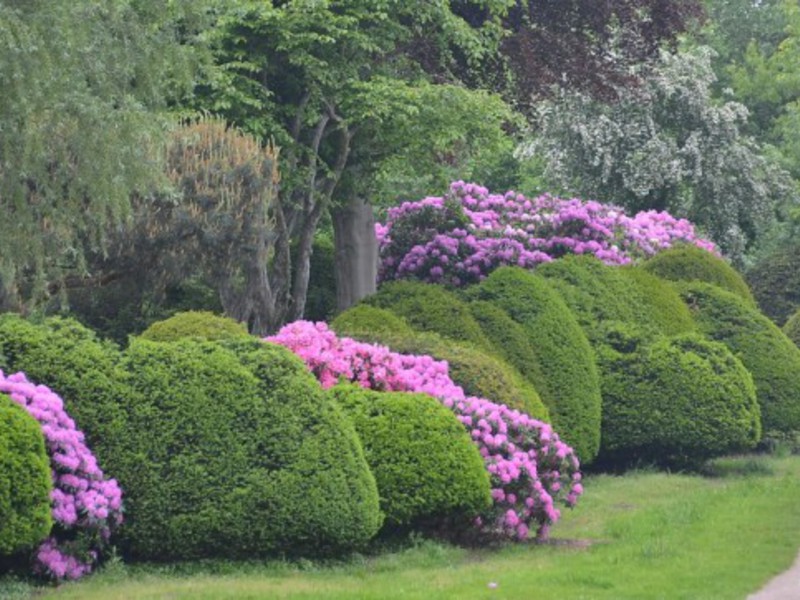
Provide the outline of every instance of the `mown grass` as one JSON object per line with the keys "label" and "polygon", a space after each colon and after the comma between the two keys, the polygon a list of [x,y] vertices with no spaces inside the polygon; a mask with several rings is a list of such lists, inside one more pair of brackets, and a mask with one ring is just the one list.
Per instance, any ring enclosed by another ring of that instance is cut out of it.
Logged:
{"label": "mown grass", "polygon": [[34,594],[38,598],[70,599],[287,598],[381,599],[388,598],[526,598],[614,599],[629,598],[741,599],[760,588],[768,579],[790,566],[800,546],[800,457],[746,457],[725,459],[709,470],[719,475],[707,477],[639,471],[620,476],[600,475],[586,477],[586,493],[577,509],[568,513],[553,531],[552,544],[509,545],[498,549],[463,549],[425,541],[390,553],[352,557],[340,563],[211,563],[167,566],[110,564],[99,573],[80,582],[54,588],[7,588],[0,581],[0,597],[6,588],[20,598]]}

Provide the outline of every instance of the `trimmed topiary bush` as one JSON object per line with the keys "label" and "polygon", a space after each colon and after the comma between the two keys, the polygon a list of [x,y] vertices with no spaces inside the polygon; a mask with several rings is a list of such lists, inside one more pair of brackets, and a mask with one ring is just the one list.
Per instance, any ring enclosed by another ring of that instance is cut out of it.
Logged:
{"label": "trimmed topiary bush", "polygon": [[759,261],[747,271],[746,278],[761,311],[779,326],[783,325],[793,313],[800,308],[800,244],[796,243],[782,248]]}
{"label": "trimmed topiary bush", "polygon": [[132,374],[123,429],[118,432],[113,471],[125,485],[128,523],[121,539],[122,550],[131,557],[156,560],[262,556],[270,553],[316,555],[359,548],[377,532],[381,524],[376,487],[353,427],[325,395],[302,363],[286,349],[244,338],[221,343],[184,339],[170,344],[134,339],[123,357],[123,368]]}
{"label": "trimmed topiary bush", "polygon": [[321,236],[314,239],[310,263],[309,284],[306,299],[304,317],[309,320],[316,321],[329,321],[335,313],[337,308],[335,269],[335,252],[334,241],[328,236]]}
{"label": "trimmed topiary bush", "polygon": [[532,382],[548,409],[555,429],[559,431],[566,442],[573,446],[584,463],[591,462],[597,453],[600,441],[601,400],[599,378],[592,349],[586,336],[567,306],[547,280],[522,269],[505,267],[496,270],[479,285],[467,290],[468,298],[488,301],[503,309],[511,318],[524,327],[540,368],[543,378]]}
{"label": "trimmed topiary bush", "polygon": [[469,308],[456,294],[447,290],[443,286],[413,281],[397,281],[383,284],[377,293],[363,300],[367,304],[386,309],[403,318],[415,330],[436,333],[446,338],[468,343],[478,348],[490,350],[492,346],[473,317]]}
{"label": "trimmed topiary bush", "polygon": [[337,316],[330,324],[331,328],[341,334],[356,338],[364,336],[389,334],[390,335],[411,335],[414,331],[403,318],[386,309],[379,308],[368,304],[358,304]]}
{"label": "trimmed topiary bush", "polygon": [[693,245],[683,244],[669,249],[657,254],[643,263],[642,268],[647,271],[663,279],[674,281],[699,281],[715,285],[737,295],[753,308],[756,306],[755,299],[743,277],[732,267],[721,258],[706,250]]}
{"label": "trimmed topiary bush", "polygon": [[48,536],[52,526],[50,499],[52,488],[49,459],[45,449],[44,438],[39,423],[23,409],[4,395],[0,394],[0,557],[31,549]]}
{"label": "trimmed topiary bush", "polygon": [[798,310],[785,324],[782,329],[785,335],[798,346],[800,346],[800,310]]}
{"label": "trimmed topiary bush", "polygon": [[230,318],[224,317],[205,311],[187,311],[178,313],[167,319],[151,324],[140,336],[141,338],[156,341],[172,341],[183,338],[194,338],[213,341],[244,337],[249,335],[244,324],[237,322]]}
{"label": "trimmed topiary bush", "polygon": [[660,278],[645,270],[640,266],[625,266],[619,269],[620,275],[630,280],[637,290],[638,294],[633,301],[642,301],[647,308],[643,314],[649,319],[656,330],[665,335],[674,335],[696,331],[696,327],[690,311],[669,281]]}
{"label": "trimmed topiary bush", "polygon": [[490,399],[494,402],[519,410],[541,420],[549,420],[549,414],[534,386],[510,365],[501,359],[465,344],[443,339],[436,334],[412,332],[405,334],[379,333],[361,333],[339,327],[336,331],[341,335],[345,335],[363,341],[382,344],[397,352],[405,354],[426,355],[447,362],[450,376],[457,385],[461,386],[467,395]]}
{"label": "trimmed topiary bush", "polygon": [[655,463],[663,466],[696,467],[708,458],[754,447],[761,435],[760,414],[751,375],[723,344],[709,341],[695,333],[660,339],[650,344],[644,343],[639,334],[622,323],[606,327],[607,342],[598,353],[602,369],[603,413],[602,444],[598,462],[605,465],[624,466],[640,463]]}
{"label": "trimmed topiary bush", "polygon": [[752,375],[761,412],[764,434],[772,432],[791,432],[800,431],[800,350],[783,333],[776,325],[738,296],[713,285],[698,282],[677,284],[679,292],[691,310],[700,331],[710,339],[724,343],[742,362]]}
{"label": "trimmed topiary bush", "polygon": [[430,395],[399,392],[375,392],[350,384],[340,384],[327,391],[352,421],[363,445],[365,457],[375,477],[387,526],[394,528],[453,526],[467,525],[491,505],[489,478],[481,456],[466,430],[453,413]]}

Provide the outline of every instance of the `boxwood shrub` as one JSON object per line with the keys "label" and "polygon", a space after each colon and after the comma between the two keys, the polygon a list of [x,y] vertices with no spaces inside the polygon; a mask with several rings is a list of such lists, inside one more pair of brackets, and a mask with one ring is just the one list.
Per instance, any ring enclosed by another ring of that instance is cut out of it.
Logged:
{"label": "boxwood shrub", "polygon": [[784,334],[798,346],[800,347],[800,309],[792,315],[782,328]]}
{"label": "boxwood shrub", "polygon": [[691,310],[701,332],[711,339],[723,343],[739,358],[752,375],[761,412],[762,422],[765,433],[774,431],[783,432],[800,431],[800,349],[792,343],[776,325],[738,296],[713,285],[698,282],[678,284],[679,292]]}
{"label": "boxwood shrub", "polygon": [[376,479],[381,507],[386,516],[386,527],[392,529],[427,528],[468,524],[491,505],[489,476],[477,447],[472,442],[469,434],[453,412],[431,396],[399,392],[374,392],[352,384],[340,384],[329,389],[329,393],[352,421],[363,445],[365,457]]}
{"label": "boxwood shrub", "polygon": [[600,347],[599,356],[602,367],[603,421],[599,464],[616,466],[643,463],[682,467],[699,465],[707,458],[754,447],[761,435],[760,412],[751,375],[724,344],[709,341],[695,333],[661,338],[649,344],[627,324],[606,324],[608,344]]}
{"label": "boxwood shrub", "polygon": [[[526,413],[538,419],[548,421],[549,413],[534,386],[528,381],[512,366],[500,358],[467,344],[445,339],[434,333],[413,332],[369,331],[354,322],[346,313],[342,315],[353,329],[344,326],[345,319],[333,321],[337,334],[367,342],[376,343],[389,347],[393,351],[404,354],[427,355],[448,362],[450,378],[463,389],[466,395],[486,398],[495,402]],[[376,311],[382,310],[373,307],[369,316],[377,317]]]}
{"label": "boxwood shrub", "polygon": [[155,341],[172,341],[183,338],[194,338],[206,340],[221,340],[249,336],[244,324],[236,322],[235,320],[206,311],[187,311],[178,313],[167,319],[153,323],[139,337]]}
{"label": "boxwood shrub", "polygon": [[693,245],[678,245],[657,254],[643,263],[642,267],[647,271],[664,279],[672,281],[699,281],[715,285],[735,294],[745,301],[750,307],[755,307],[756,303],[748,285],[743,278],[737,271],[721,258],[703,249]]}
{"label": "boxwood shrub", "polygon": [[38,422],[7,396],[0,394],[0,557],[31,549],[49,535],[52,525],[50,498],[52,483],[49,458],[46,451],[44,438]]}
{"label": "boxwood shrub", "polygon": [[795,243],[783,247],[758,261],[746,271],[746,278],[758,303],[759,309],[779,326],[784,324],[792,314],[800,308],[800,243]]}
{"label": "boxwood shrub", "polygon": [[359,304],[341,313],[331,322],[330,327],[339,334],[359,339],[365,336],[378,336],[386,334],[395,335],[411,335],[413,330],[402,317],[396,315],[388,310],[367,304]]}
{"label": "boxwood shrub", "polygon": [[499,307],[524,328],[539,365],[542,379],[532,382],[548,410],[554,427],[566,442],[573,447],[584,464],[591,462],[596,455],[600,441],[601,400],[599,378],[593,351],[585,334],[565,303],[547,280],[520,268],[504,267],[495,271],[479,285],[469,288],[466,292],[470,299],[488,301]]}
{"label": "boxwood shrub", "polygon": [[249,557],[275,553],[312,555],[327,554],[362,546],[382,525],[375,481],[365,461],[358,438],[347,420],[326,396],[301,361],[284,348],[256,341],[236,340],[223,344],[191,340],[163,343],[134,339],[123,357],[123,365],[131,374],[131,399],[125,404],[126,420],[118,436],[113,467],[126,491],[127,525],[123,532],[122,549],[131,556],[150,560]]}

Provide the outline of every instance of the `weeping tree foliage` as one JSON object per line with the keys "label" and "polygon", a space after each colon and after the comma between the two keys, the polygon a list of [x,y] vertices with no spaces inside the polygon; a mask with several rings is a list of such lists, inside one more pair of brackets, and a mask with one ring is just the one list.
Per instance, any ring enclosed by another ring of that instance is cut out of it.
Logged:
{"label": "weeping tree foliage", "polygon": [[712,51],[702,46],[676,54],[664,53],[655,68],[645,73],[641,87],[618,87],[616,101],[602,102],[582,93],[562,93],[557,100],[540,103],[535,138],[522,149],[523,154],[540,157],[545,163],[545,175],[552,185],[564,191],[621,205],[631,212],[650,209],[667,210],[676,215],[688,218],[698,225],[739,265],[746,248],[773,222],[776,206],[791,195],[792,187],[788,174],[766,158],[761,147],[741,130],[748,114],[746,107],[736,102],[719,102],[711,94],[715,77],[710,65]]}
{"label": "weeping tree foliage", "polygon": [[101,252],[107,247],[109,229],[130,218],[132,193],[150,190],[164,180],[157,150],[168,102],[181,98],[190,90],[202,56],[196,32],[205,25],[205,2],[144,3],[131,0],[78,0],[67,2],[47,2],[43,0],[3,0],[0,4],[0,211],[0,308],[15,308],[49,296],[73,279],[87,275],[86,250]]}

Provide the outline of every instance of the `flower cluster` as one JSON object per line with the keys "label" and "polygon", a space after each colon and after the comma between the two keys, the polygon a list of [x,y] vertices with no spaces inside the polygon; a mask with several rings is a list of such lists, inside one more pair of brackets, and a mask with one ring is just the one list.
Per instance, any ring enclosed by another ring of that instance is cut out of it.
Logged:
{"label": "flower cluster", "polygon": [[6,394],[40,423],[52,467],[53,489],[51,496],[54,529],[51,535],[39,548],[36,554],[36,569],[56,579],[77,579],[91,570],[113,529],[122,523],[122,493],[116,481],[105,477],[94,456],[84,443],[84,436],[66,412],[61,398],[47,387],[30,382],[22,372],[6,376],[0,370],[0,393]]}
{"label": "flower cluster", "polygon": [[516,266],[531,268],[567,254],[592,254],[607,264],[623,264],[650,256],[679,242],[688,243],[716,252],[714,244],[697,236],[691,223],[684,219],[677,219],[665,212],[646,211],[629,218],[620,207],[576,199],[566,200],[546,195],[531,199],[511,191],[503,195],[491,194],[484,187],[459,181],[452,183],[448,197],[432,197],[416,202],[408,202],[389,210],[387,224],[376,224],[381,259],[379,280],[414,278],[458,287],[479,281],[498,266]]}
{"label": "flower cluster", "polygon": [[429,356],[404,355],[392,352],[385,347],[337,337],[325,324],[298,321],[285,326],[276,335],[265,339],[287,347],[300,357],[325,387],[333,385],[341,378],[375,390],[390,391],[423,392],[432,395],[453,411],[470,433],[482,456],[491,477],[494,504],[491,512],[477,521],[484,531],[524,539],[528,537],[531,526],[535,526],[537,536],[546,538],[550,526],[559,519],[558,500],[572,507],[583,492],[578,459],[571,448],[561,441],[549,425],[486,399],[466,396],[463,390],[449,378],[447,361],[438,361]]}

